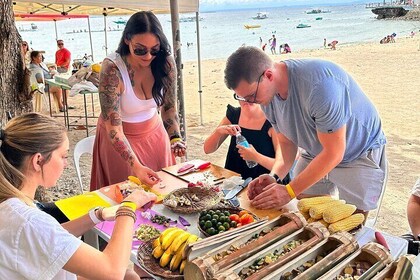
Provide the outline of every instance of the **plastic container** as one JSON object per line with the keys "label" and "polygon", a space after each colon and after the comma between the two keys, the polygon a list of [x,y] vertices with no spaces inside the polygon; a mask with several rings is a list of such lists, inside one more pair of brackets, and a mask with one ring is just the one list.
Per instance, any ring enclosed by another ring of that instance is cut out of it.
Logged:
{"label": "plastic container", "polygon": [[[245,137],[238,132],[237,131],[236,138],[236,142],[237,144],[247,148],[249,148],[249,144]],[[246,163],[249,168],[253,168],[257,166],[258,164],[257,162],[253,161],[246,161]]]}

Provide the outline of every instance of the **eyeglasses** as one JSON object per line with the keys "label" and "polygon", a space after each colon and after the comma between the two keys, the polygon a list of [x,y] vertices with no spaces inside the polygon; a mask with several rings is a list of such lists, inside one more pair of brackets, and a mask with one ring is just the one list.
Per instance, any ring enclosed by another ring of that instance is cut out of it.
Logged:
{"label": "eyeglasses", "polygon": [[234,93],[233,96],[235,100],[251,103],[256,103],[256,99],[260,82],[262,76],[264,75],[265,71],[264,69],[264,72],[260,75],[258,79],[257,86],[255,93],[249,95],[245,97],[238,96],[237,93]]}
{"label": "eyeglasses", "polygon": [[148,53],[150,53],[151,56],[157,56],[161,50],[159,49],[149,49],[151,50],[144,48],[135,48],[134,50],[133,48],[133,53],[137,56],[143,56],[147,54]]}

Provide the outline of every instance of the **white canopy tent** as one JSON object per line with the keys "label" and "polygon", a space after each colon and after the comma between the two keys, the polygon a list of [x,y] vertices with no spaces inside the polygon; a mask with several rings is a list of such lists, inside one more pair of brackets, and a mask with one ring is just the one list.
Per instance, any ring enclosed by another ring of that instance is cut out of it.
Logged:
{"label": "white canopy tent", "polygon": [[[185,114],[182,75],[181,46],[179,23],[179,13],[189,13],[196,12],[197,32],[198,70],[199,74],[199,87],[198,91],[200,100],[200,112],[201,124],[203,123],[202,118],[202,99],[201,70],[200,44],[199,37],[199,0],[103,0],[45,0],[36,3],[31,0],[20,0],[12,3],[15,14],[44,14],[59,13],[63,15],[75,14],[102,15],[105,17],[109,15],[130,15],[138,11],[145,10],[152,11],[155,13],[171,13],[173,46],[173,51],[178,70],[177,85],[178,107],[180,118],[181,133],[185,138],[186,134],[185,131],[186,126],[185,121]],[[105,31],[105,44],[107,44],[107,36]],[[91,46],[92,56],[94,50]],[[90,26],[89,17],[88,24]]]}

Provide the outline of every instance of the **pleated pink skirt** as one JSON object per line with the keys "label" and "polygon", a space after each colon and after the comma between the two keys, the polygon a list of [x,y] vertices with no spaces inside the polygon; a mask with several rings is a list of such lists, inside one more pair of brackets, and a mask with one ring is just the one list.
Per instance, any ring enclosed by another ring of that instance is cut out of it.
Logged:
{"label": "pleated pink skirt", "polygon": [[[175,158],[171,150],[170,145],[169,137],[164,127],[160,116],[157,114],[146,122],[136,123],[123,123],[123,131],[135,154],[142,164],[150,168],[155,171],[158,171],[165,167],[172,165],[176,163]],[[109,134],[107,133],[103,119],[99,116],[98,121],[93,156],[90,187],[91,191],[126,180],[129,175],[133,175],[130,165],[115,149],[111,144]]]}

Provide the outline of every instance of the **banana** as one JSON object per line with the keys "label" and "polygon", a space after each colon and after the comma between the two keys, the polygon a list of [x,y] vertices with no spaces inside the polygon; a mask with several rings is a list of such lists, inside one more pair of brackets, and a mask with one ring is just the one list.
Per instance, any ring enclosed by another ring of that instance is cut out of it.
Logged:
{"label": "banana", "polygon": [[180,274],[183,274],[186,263],[186,260],[184,260],[181,262],[180,269]]}
{"label": "banana", "polygon": [[161,233],[159,237],[160,241],[161,245],[164,237],[164,236],[177,229],[180,229],[176,227],[171,227],[169,228],[168,228]]}
{"label": "banana", "polygon": [[182,254],[177,254],[173,256],[170,263],[170,270],[173,271],[177,270],[180,265],[180,264],[182,261]]}
{"label": "banana", "polygon": [[153,249],[161,245],[160,240],[161,239],[157,238],[153,241],[152,246]]}
{"label": "banana", "polygon": [[168,265],[172,258],[172,255],[171,255],[169,250],[166,250],[162,255],[160,259],[159,263],[162,268]]}
{"label": "banana", "polygon": [[176,238],[172,243],[170,247],[172,255],[173,254],[175,254],[179,248],[180,248],[183,243],[185,243],[191,234],[187,232],[184,231],[183,233],[179,234]]}
{"label": "banana", "polygon": [[157,247],[153,249],[152,254],[156,259],[159,259],[163,254],[165,252],[160,245],[158,246]]}
{"label": "banana", "polygon": [[185,247],[189,244],[193,243],[200,239],[197,235],[191,234],[187,240],[184,244],[184,245],[180,247],[176,253],[180,253],[182,254],[182,258],[185,259],[187,258],[187,253],[185,251]]}
{"label": "banana", "polygon": [[166,250],[170,247],[172,243],[180,234],[184,232],[183,230],[178,228],[177,230],[172,231],[167,234],[163,236],[163,238],[161,242],[162,246],[163,249]]}
{"label": "banana", "polygon": [[139,178],[138,178],[134,176],[128,176],[128,180],[138,185],[141,185],[142,183]]}

